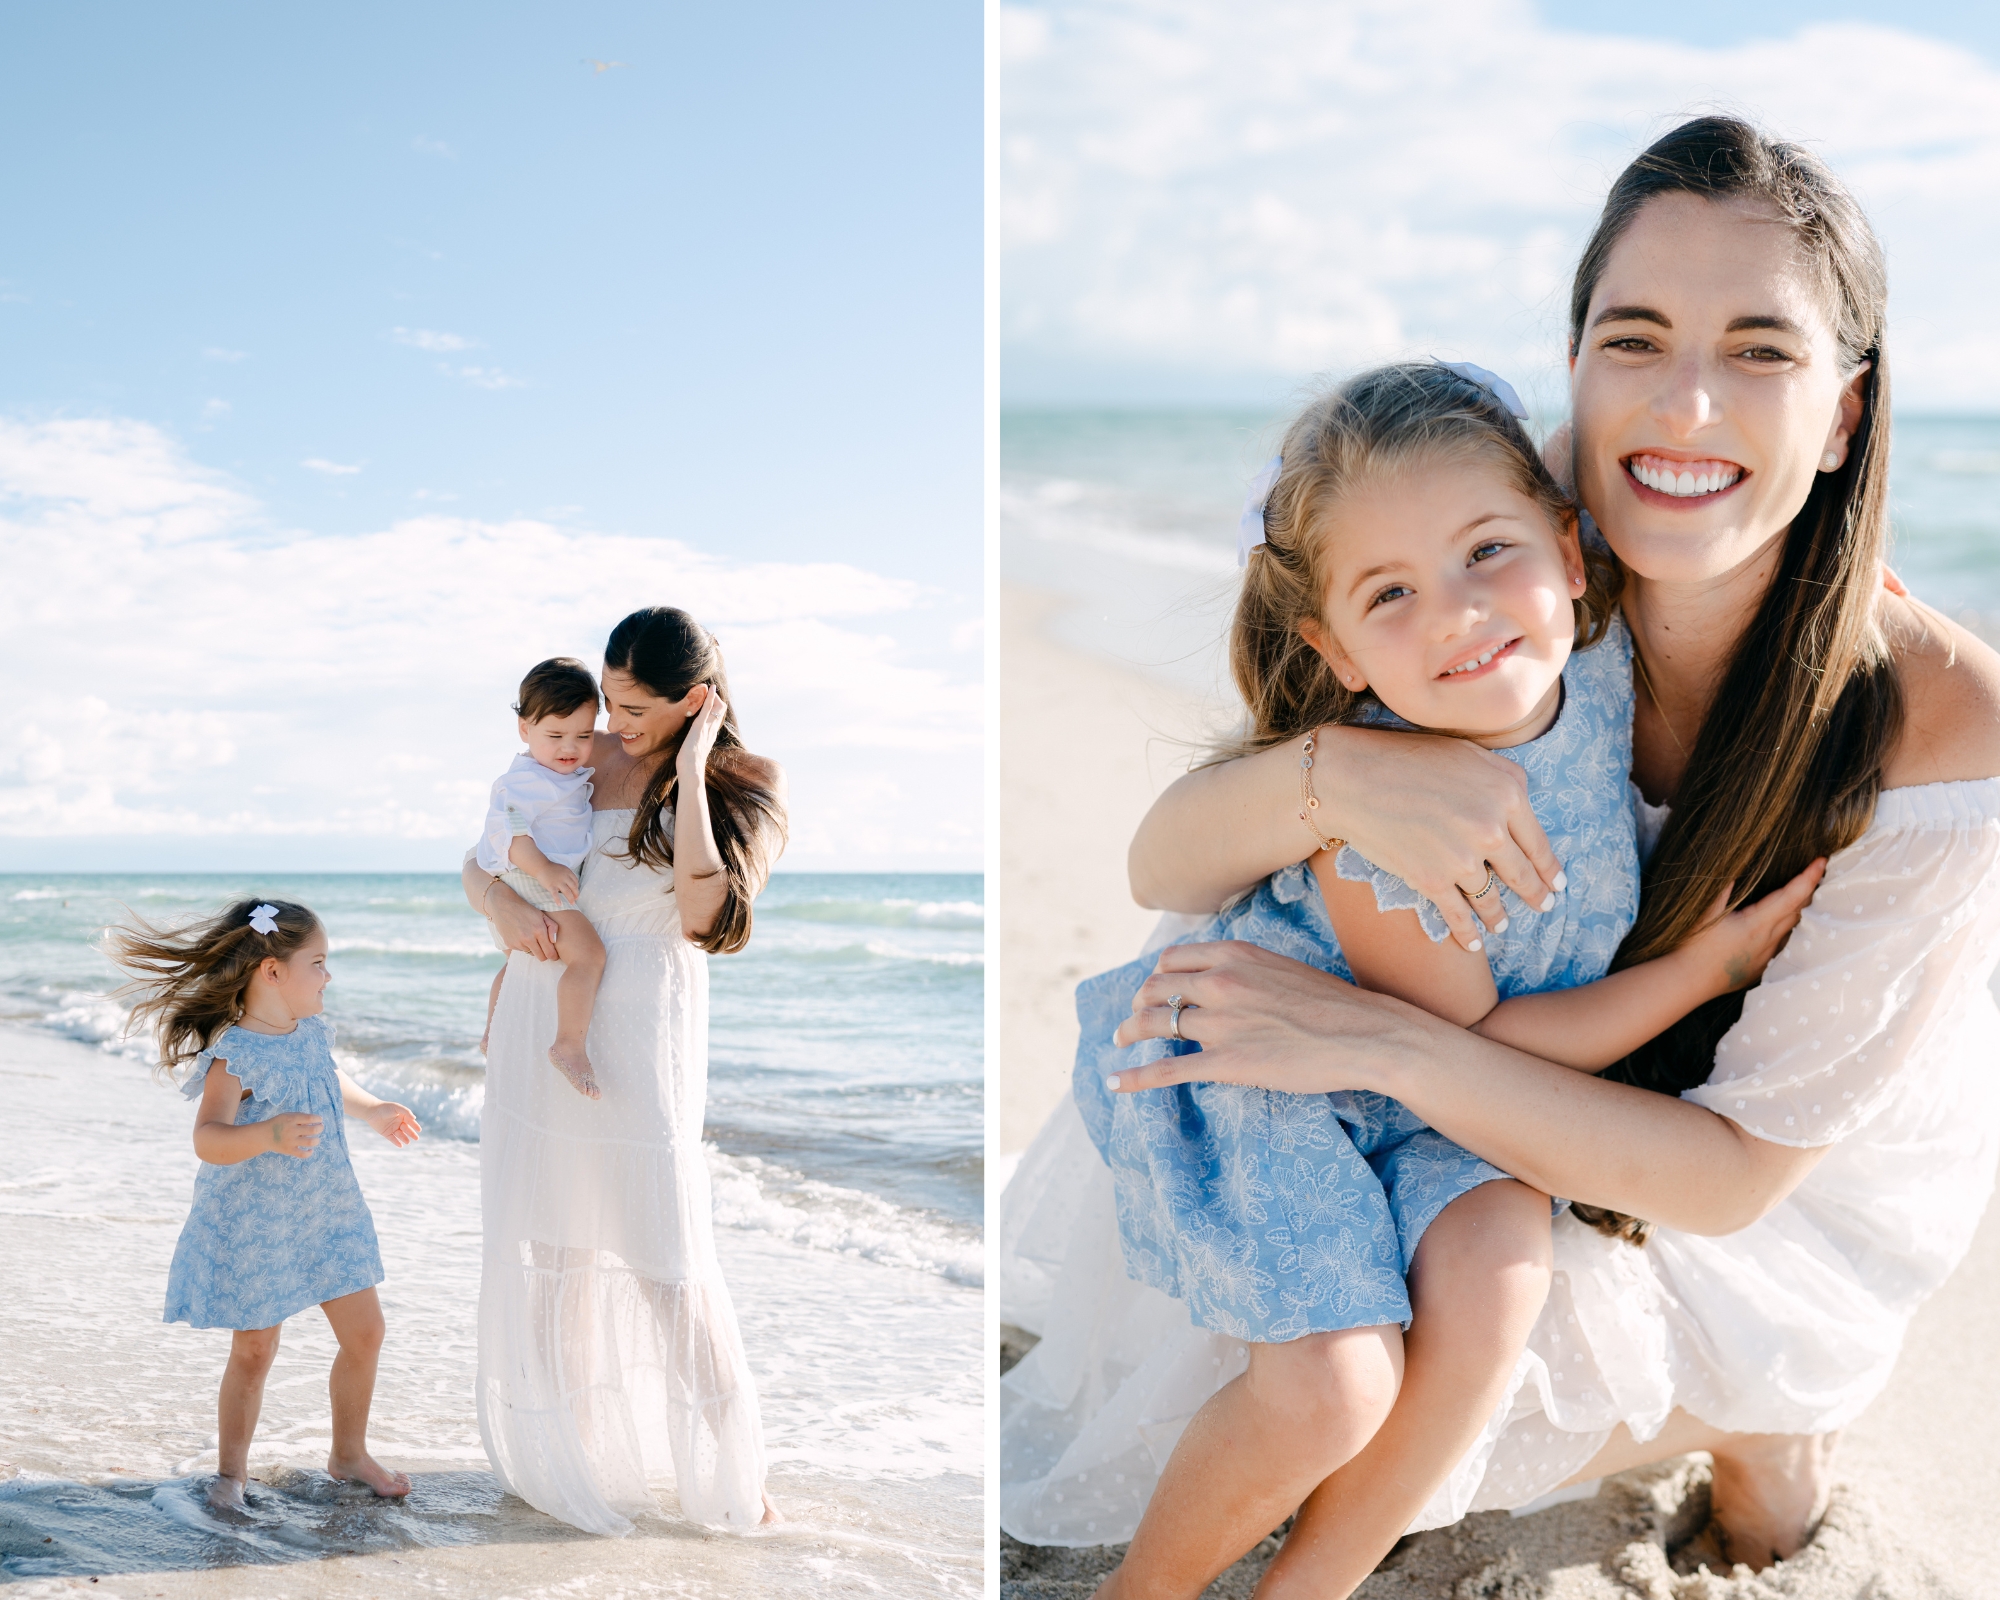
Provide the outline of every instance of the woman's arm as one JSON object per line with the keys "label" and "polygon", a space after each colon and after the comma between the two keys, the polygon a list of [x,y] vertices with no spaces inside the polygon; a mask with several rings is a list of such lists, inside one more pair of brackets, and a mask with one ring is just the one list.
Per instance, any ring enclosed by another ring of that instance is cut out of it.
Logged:
{"label": "woman's arm", "polygon": [[[1319,730],[1313,775],[1319,832],[1346,840],[1373,863],[1399,876],[1436,904],[1459,943],[1470,950],[1479,936],[1478,921],[1458,886],[1478,889],[1490,863],[1496,875],[1530,906],[1541,906],[1566,881],[1531,806],[1522,768],[1465,740],[1374,728],[1331,726]],[[1314,839],[1300,819],[1302,739],[1185,775],[1160,795],[1141,824],[1127,858],[1133,897],[1144,907],[1209,913],[1271,873],[1314,852]],[[1501,917],[1497,895],[1478,907],[1490,925]]]}
{"label": "woman's arm", "polygon": [[1574,1072],[1447,1024],[1397,999],[1367,993],[1318,970],[1245,943],[1170,946],[1135,1000],[1135,1014],[1117,1034],[1121,1045],[1172,1032],[1165,999],[1176,992],[1197,1008],[1182,1016],[1183,1031],[1203,1044],[1200,1053],[1174,1056],[1117,1074],[1120,1092],[1194,1080],[1244,1082],[1301,1094],[1365,1088],[1400,1100],[1447,1137],[1544,1192],[1636,1215],[1694,1234],[1727,1234],[1749,1225],[1788,1195],[1828,1148],[1787,1146],[1755,1138],[1735,1123],[1685,1101]]}
{"label": "woman's arm", "polygon": [[527,952],[544,961],[557,959],[557,939],[560,929],[551,917],[530,906],[501,879],[480,868],[470,856],[462,866],[461,881],[468,905],[492,921],[507,949]]}
{"label": "woman's arm", "polygon": [[272,1151],[302,1159],[311,1154],[322,1132],[322,1118],[308,1113],[281,1113],[265,1121],[238,1125],[235,1119],[245,1093],[240,1079],[228,1070],[226,1060],[214,1059],[207,1071],[193,1135],[195,1153],[205,1164],[232,1165]]}
{"label": "woman's arm", "polygon": [[[677,755],[677,777],[674,828],[674,887],[684,935],[693,941],[707,935],[727,901],[729,886],[725,862],[715,840],[705,776],[708,758],[727,712],[727,705],[711,690],[698,711]],[[781,809],[786,795],[783,770],[775,763],[744,752],[735,757],[776,793]],[[748,894],[760,892],[771,865],[771,852],[758,841],[750,851]]]}

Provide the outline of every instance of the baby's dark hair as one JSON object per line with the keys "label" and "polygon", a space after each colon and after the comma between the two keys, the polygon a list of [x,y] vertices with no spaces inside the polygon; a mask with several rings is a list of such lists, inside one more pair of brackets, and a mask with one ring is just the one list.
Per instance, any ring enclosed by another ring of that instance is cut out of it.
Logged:
{"label": "baby's dark hair", "polygon": [[[173,929],[161,929],[136,916],[106,930],[105,950],[113,961],[136,976],[119,994],[141,994],[131,1013],[127,1031],[151,1028],[159,1047],[159,1069],[169,1072],[208,1049],[219,1035],[242,1016],[244,997],[256,968],[268,957],[287,962],[322,925],[314,913],[300,904],[265,896],[238,900],[216,915]],[[252,914],[260,907],[270,907],[274,931],[265,934],[252,925]]]}
{"label": "baby's dark hair", "polygon": [[584,663],[574,658],[558,657],[544,660],[531,669],[521,682],[518,701],[513,708],[518,716],[531,724],[551,716],[565,716],[588,704],[594,709],[601,703],[596,680]]}

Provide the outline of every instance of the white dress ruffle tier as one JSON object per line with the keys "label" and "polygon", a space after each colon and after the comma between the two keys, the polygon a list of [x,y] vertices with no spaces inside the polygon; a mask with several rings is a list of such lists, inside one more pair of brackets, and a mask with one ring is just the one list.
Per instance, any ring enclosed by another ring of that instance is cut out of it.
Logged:
{"label": "white dress ruffle tier", "polygon": [[512,954],[493,1021],[481,1137],[484,1254],[480,1306],[477,1410],[488,1457],[505,1487],[539,1509],[592,1533],[626,1534],[635,1515],[660,1510],[653,1488],[671,1481],[683,1512],[696,1521],[747,1529],[761,1521],[764,1456],[757,1397],[715,1251],[709,1178],[701,1142],[706,1086],[708,1007],[706,955],[682,936],[670,871],[656,872],[618,857],[633,812],[597,811],[579,900],[608,955],[587,1045],[603,1098],[586,1100],[549,1061],[561,965]]}
{"label": "white dress ruffle tier", "polygon": [[[1766,1218],[1728,1237],[1703,1237],[1660,1227],[1644,1249],[1611,1240],[1564,1214],[1555,1224],[1555,1281],[1504,1402],[1412,1529],[1443,1526],[1471,1511],[1525,1507],[1576,1475],[1621,1422],[1643,1441],[1678,1407],[1731,1432],[1821,1433],[1850,1423],[1887,1384],[1911,1315],[1964,1257],[1992,1189],[2000,1135],[2000,1015],[1987,985],[2000,952],[2000,778],[1887,790],[1864,837],[1834,857],[1813,902],[1721,1046],[1711,1080],[1685,1097],[1776,1143],[1834,1147]],[[1028,1149],[1002,1200],[1002,1315],[1042,1340],[1002,1382],[1001,1526],[1036,1545],[1091,1545],[1127,1541],[1177,1438],[1194,1411],[1247,1364],[1243,1345],[1192,1326],[1182,1304],[1124,1278],[1108,1172],[1067,1099]]]}

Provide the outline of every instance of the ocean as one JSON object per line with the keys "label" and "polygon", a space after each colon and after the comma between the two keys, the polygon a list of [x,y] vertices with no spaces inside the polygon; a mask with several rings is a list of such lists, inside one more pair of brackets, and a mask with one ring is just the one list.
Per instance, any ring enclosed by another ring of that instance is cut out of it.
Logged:
{"label": "ocean", "polygon": [[[501,958],[450,874],[0,875],[0,1090],[14,1133],[0,1144],[0,1227],[14,1278],[0,1312],[0,1573],[16,1578],[124,1570],[139,1532],[158,1542],[162,1509],[176,1530],[162,1568],[228,1565],[379,1548],[477,1542],[497,1502],[471,1410],[483,1028],[488,983]],[[749,949],[710,961],[712,1008],[707,1143],[720,1251],[760,1388],[775,1496],[792,1517],[785,1539],[816,1541],[829,1567],[791,1582],[777,1547],[758,1556],[757,1592],[856,1592],[977,1593],[983,1439],[983,886],[978,874],[778,874],[760,897]],[[328,1009],[342,1066],[374,1092],[410,1105],[426,1129],[420,1145],[398,1152],[360,1128],[349,1136],[384,1247],[388,1336],[372,1434],[376,1454],[419,1477],[410,1508],[375,1507],[361,1546],[317,1517],[310,1468],[324,1452],[326,1332],[314,1313],[289,1323],[252,1463],[253,1474],[299,1485],[276,1534],[219,1529],[194,1499],[202,1472],[213,1470],[213,1403],[227,1339],[157,1321],[166,1267],[195,1171],[187,1103],[152,1077],[145,1041],[126,1039],[116,972],[94,946],[98,930],[127,913],[168,921],[248,893],[294,898],[318,912],[330,932]],[[68,1257],[23,1275],[38,1250]]]}
{"label": "ocean", "polygon": [[[1221,649],[1236,591],[1236,529],[1249,481],[1277,448],[1286,415],[1251,410],[1011,410],[1001,421],[1002,576],[1005,580],[1056,595],[1069,602],[1046,626],[1058,641],[1148,673],[1225,706],[1234,705]],[[2000,418],[1896,417],[1891,479],[1893,563],[1914,594],[1955,617],[1966,617],[1989,631],[2000,622]]]}

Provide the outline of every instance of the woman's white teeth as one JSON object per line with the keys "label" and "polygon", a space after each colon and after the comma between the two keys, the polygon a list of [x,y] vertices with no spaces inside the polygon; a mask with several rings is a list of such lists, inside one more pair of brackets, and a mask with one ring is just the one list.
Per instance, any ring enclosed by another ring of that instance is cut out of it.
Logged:
{"label": "woman's white teeth", "polygon": [[1657,492],[1677,497],[1693,497],[1717,492],[1734,484],[1741,477],[1741,469],[1719,463],[1705,463],[1703,472],[1684,470],[1676,472],[1665,465],[1654,465],[1636,457],[1630,464],[1630,470],[1639,481]]}
{"label": "woman's white teeth", "polygon": [[1479,657],[1448,670],[1444,675],[1456,675],[1474,670],[1487,664],[1500,653],[1504,646],[1496,645]]}

